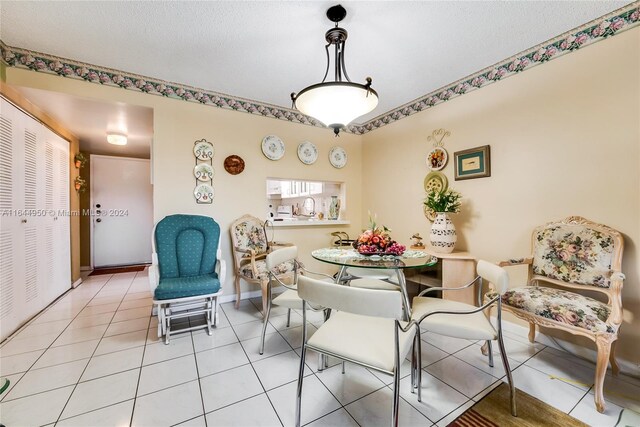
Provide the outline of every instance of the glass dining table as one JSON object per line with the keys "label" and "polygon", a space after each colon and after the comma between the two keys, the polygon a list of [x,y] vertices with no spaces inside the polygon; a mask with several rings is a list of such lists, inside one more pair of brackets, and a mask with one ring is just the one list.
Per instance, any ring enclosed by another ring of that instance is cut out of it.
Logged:
{"label": "glass dining table", "polygon": [[359,268],[395,270],[396,275],[401,291],[406,318],[410,320],[411,314],[411,305],[409,299],[404,269],[414,269],[433,266],[437,264],[438,258],[424,251],[414,250],[406,250],[402,256],[378,256],[380,255],[367,256],[359,254],[355,249],[333,248],[323,248],[312,251],[311,255],[315,259],[322,262],[331,264],[341,267],[335,281],[340,284],[342,279],[345,276],[347,268],[352,267]]}

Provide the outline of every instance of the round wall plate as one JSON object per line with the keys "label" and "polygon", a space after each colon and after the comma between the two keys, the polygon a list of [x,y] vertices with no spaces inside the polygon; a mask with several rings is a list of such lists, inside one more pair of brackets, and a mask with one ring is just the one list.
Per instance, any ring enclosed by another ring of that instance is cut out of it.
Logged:
{"label": "round wall plate", "polygon": [[329,153],[329,159],[332,166],[339,169],[343,168],[347,163],[347,155],[344,149],[338,146],[334,146]]}
{"label": "round wall plate", "polygon": [[214,190],[212,186],[208,184],[200,184],[195,187],[194,192],[194,196],[196,199],[197,203],[202,204],[209,204],[213,202],[214,194]]}
{"label": "round wall plate", "polygon": [[243,159],[239,156],[235,155],[231,155],[224,159],[224,167],[227,172],[232,175],[236,175],[242,173],[245,167],[245,163]]}
{"label": "round wall plate", "polygon": [[437,147],[431,150],[427,156],[426,162],[429,169],[434,171],[438,171],[442,169],[446,166],[448,158],[448,154],[446,150],[442,147]]}
{"label": "round wall plate", "polygon": [[206,163],[200,163],[202,164],[197,164],[194,168],[193,172],[195,177],[200,181],[206,182],[212,180],[215,173],[213,167]]}
{"label": "round wall plate", "polygon": [[214,149],[213,144],[209,142],[204,139],[199,140],[195,141],[193,151],[197,159],[202,160],[208,160],[212,158],[214,154]]}
{"label": "round wall plate", "polygon": [[299,158],[301,162],[307,165],[311,165],[311,164],[315,163],[318,157],[318,151],[315,145],[308,141],[304,141],[298,145],[297,153]]}
{"label": "round wall plate", "polygon": [[441,192],[448,190],[448,182],[447,178],[443,173],[439,172],[431,172],[427,174],[424,180],[424,189],[427,194],[432,191]]}
{"label": "round wall plate", "polygon": [[279,160],[284,156],[285,152],[285,146],[282,140],[278,136],[274,135],[269,135],[264,137],[261,145],[263,154],[269,159],[274,161]]}

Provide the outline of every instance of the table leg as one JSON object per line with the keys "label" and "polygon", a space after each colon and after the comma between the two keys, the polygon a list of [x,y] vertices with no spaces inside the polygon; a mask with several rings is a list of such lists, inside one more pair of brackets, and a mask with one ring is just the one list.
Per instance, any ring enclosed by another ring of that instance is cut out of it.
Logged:
{"label": "table leg", "polygon": [[336,282],[337,284],[341,284],[342,277],[343,277],[347,267],[346,265],[343,265],[340,269],[338,274],[336,278]]}

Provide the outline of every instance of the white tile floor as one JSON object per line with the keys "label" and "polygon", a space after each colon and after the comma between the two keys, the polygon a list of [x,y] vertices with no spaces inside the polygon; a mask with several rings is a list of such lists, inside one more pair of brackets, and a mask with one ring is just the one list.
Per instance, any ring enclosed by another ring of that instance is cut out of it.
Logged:
{"label": "white tile floor", "polygon": [[[257,354],[261,325],[260,300],[244,300],[237,311],[231,303],[223,304],[218,327],[210,337],[203,330],[177,335],[167,347],[156,336],[156,319],[151,316],[151,302],[146,272],[90,277],[0,347],[0,374],[11,379],[11,388],[3,394],[0,406],[0,420],[8,427],[51,425],[68,426],[233,426],[292,426],[302,320],[299,313],[293,313],[290,327],[286,328],[286,311],[280,308],[273,309],[264,355]],[[423,338],[423,403],[418,403],[415,395],[409,392],[408,361],[402,367],[400,423],[406,426],[445,426],[505,379],[499,356],[493,369],[480,352],[480,343],[424,333]],[[594,366],[588,362],[540,344],[530,344],[525,337],[507,334],[506,346],[517,387],[593,426],[613,426],[623,406],[640,412],[640,381],[627,377],[608,377],[605,386],[608,405],[606,414],[598,414],[593,407],[592,377]],[[303,423],[313,426],[388,426],[390,419],[391,377],[348,364],[343,376],[337,361],[332,360],[329,369],[317,373],[317,356],[309,351],[303,397]],[[315,316],[310,321],[316,326],[321,325],[321,317]]]}

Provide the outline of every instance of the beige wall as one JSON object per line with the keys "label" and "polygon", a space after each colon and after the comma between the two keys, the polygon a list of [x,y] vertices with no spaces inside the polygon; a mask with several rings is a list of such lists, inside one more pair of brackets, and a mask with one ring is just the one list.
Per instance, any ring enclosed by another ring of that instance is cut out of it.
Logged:
{"label": "beige wall", "polygon": [[[580,215],[616,228],[626,236],[623,270],[626,275],[623,302],[626,311],[619,351],[620,355],[636,364],[640,362],[640,253],[637,247],[640,242],[640,27],[415,115],[367,134],[363,138],[363,164],[368,168],[383,165],[391,170],[390,174],[369,174],[363,195],[363,221],[369,208],[402,240],[418,231],[427,236],[431,225],[423,216],[421,202],[424,197],[423,180],[428,171],[424,160],[432,145],[427,140],[433,129],[446,128],[453,134],[444,140],[450,159],[444,171],[450,185],[464,195],[463,212],[453,217],[459,233],[459,248],[468,250],[478,257],[493,261],[527,255],[530,249],[530,232],[535,225],[572,215]],[[487,144],[491,146],[492,177],[462,181],[453,181],[453,152]],[[521,272],[512,275],[514,286],[524,278]]]}
{"label": "beige wall", "polygon": [[[156,220],[173,213],[189,213],[209,215],[219,221],[222,231],[222,247],[228,268],[232,270],[231,250],[228,227],[231,222],[246,213],[266,218],[266,177],[274,177],[341,181],[347,184],[347,201],[344,216],[353,223],[346,226],[324,226],[276,229],[275,240],[293,242],[300,247],[301,259],[310,266],[327,271],[330,267],[317,264],[309,255],[312,249],[329,245],[331,232],[340,229],[354,235],[360,231],[362,181],[361,176],[361,137],[347,134],[335,138],[330,130],[323,129],[175,100],[103,86],[15,68],[7,68],[7,82],[11,84],[61,92],[106,101],[115,101],[154,108],[154,134],[152,152],[152,166],[154,177],[154,216]],[[213,181],[215,200],[212,205],[197,205],[193,197],[194,179],[192,172],[194,161],[192,150],[194,141],[203,138],[212,141],[216,150],[213,163],[215,174]],[[270,161],[261,154],[260,144],[262,137],[275,133],[285,141],[287,155],[280,161]],[[297,145],[304,140],[312,141],[319,149],[319,159],[314,165],[306,166],[299,161],[296,153]],[[342,145],[348,153],[348,165],[340,170],[333,168],[328,162],[328,152],[333,145]],[[232,154],[240,155],[246,162],[245,172],[236,176],[229,175],[223,168],[223,159]],[[233,294],[232,275],[231,270],[224,285],[225,294]],[[257,290],[244,284],[243,289]]]}

